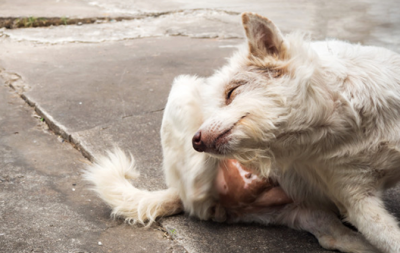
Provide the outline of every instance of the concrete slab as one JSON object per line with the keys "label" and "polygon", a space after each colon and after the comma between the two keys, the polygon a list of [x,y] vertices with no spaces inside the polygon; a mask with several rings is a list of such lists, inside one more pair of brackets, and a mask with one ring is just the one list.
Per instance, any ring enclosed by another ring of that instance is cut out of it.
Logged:
{"label": "concrete slab", "polygon": [[81,154],[68,143],[58,141],[55,135],[46,129],[46,125],[32,114],[33,110],[13,92],[9,92],[0,79],[0,232],[0,252],[7,252],[167,252],[184,252],[183,248],[172,241],[165,239],[164,232],[160,231],[157,226],[149,229],[135,228],[110,219],[108,208],[88,190],[87,184],[81,180],[80,173],[86,161]]}

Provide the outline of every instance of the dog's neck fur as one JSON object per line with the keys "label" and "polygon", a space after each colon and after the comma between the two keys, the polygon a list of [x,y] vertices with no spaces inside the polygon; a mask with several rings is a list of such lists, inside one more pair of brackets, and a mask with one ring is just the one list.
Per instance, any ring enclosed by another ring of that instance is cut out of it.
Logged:
{"label": "dog's neck fur", "polygon": [[[353,52],[357,57],[346,52],[351,45],[346,43],[337,41],[319,42],[312,44],[303,41],[304,45],[300,47],[289,47],[291,56],[295,50],[295,57],[288,66],[288,70],[294,79],[298,76],[302,76],[303,80],[291,80],[298,92],[292,93],[286,98],[288,111],[288,115],[281,115],[276,118],[285,118],[284,122],[280,121],[275,134],[276,138],[271,140],[268,152],[271,150],[277,162],[284,167],[299,161],[311,163],[322,162],[336,160],[340,163],[340,158],[352,156],[363,159],[375,150],[376,152],[389,145],[392,150],[399,146],[398,136],[399,126],[398,114],[400,110],[399,97],[399,84],[400,76],[394,65],[400,61],[391,52],[380,49],[378,53],[375,48],[357,48],[357,52]],[[369,64],[370,72],[360,71],[360,64]],[[384,95],[386,100],[379,100],[377,94]],[[302,115],[312,115],[306,121]],[[389,84],[391,87],[385,87],[380,83]],[[380,64],[377,56],[381,56]],[[390,75],[383,73],[391,71]],[[286,41],[291,42],[290,36]],[[375,110],[379,113],[371,113]],[[388,80],[388,76],[393,78]],[[373,86],[375,90],[371,90]]]}
{"label": "dog's neck fur", "polygon": [[[286,102],[287,114],[277,116],[281,120],[277,125],[275,137],[271,142],[271,148],[276,159],[282,158],[287,162],[287,158],[296,159],[309,159],[315,156],[321,157],[321,153],[330,154],[341,148],[348,143],[352,142],[354,130],[360,124],[358,114],[352,107],[351,102],[344,92],[349,84],[347,78],[349,74],[344,71],[339,73],[337,69],[346,69],[343,64],[347,60],[336,57],[336,64],[332,64],[331,59],[324,59],[314,49],[311,43],[305,40],[298,35],[291,35],[285,39],[289,45],[287,54],[291,57],[288,62],[286,70],[289,76],[288,89],[295,92],[287,92]],[[313,115],[305,119],[304,115]],[[300,38],[303,43],[299,43]],[[342,139],[337,139],[338,135]]]}

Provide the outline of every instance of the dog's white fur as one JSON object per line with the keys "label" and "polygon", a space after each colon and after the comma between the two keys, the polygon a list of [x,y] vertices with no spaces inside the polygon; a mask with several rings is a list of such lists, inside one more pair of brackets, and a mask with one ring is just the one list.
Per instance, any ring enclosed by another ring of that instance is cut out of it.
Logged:
{"label": "dog's white fur", "polygon": [[[136,171],[128,158],[119,150],[101,159],[87,171],[85,177],[95,184],[95,190],[113,209],[113,213],[138,222],[153,221],[157,217],[176,213],[183,209],[187,212],[202,219],[213,218],[210,209],[214,207],[217,200],[213,186],[218,161],[222,158],[235,158],[259,171],[264,176],[277,178],[281,186],[295,202],[280,209],[272,209],[262,214],[245,215],[238,220],[282,224],[309,231],[316,236],[323,247],[348,252],[371,252],[376,251],[360,235],[343,226],[334,214],[337,210],[365,236],[375,247],[384,252],[400,252],[400,230],[394,217],[385,210],[381,197],[382,191],[395,185],[400,179],[400,56],[382,48],[360,46],[338,41],[310,42],[297,32],[284,37],[270,20],[254,14],[243,14],[243,21],[249,45],[238,51],[230,60],[229,64],[210,78],[182,77],[176,79],[171,91],[165,111],[161,130],[167,190],[152,192],[136,189],[124,178],[131,175],[136,176]],[[196,131],[201,131],[206,153],[199,153],[193,150],[190,140]]]}
{"label": "dog's white fur", "polygon": [[[163,165],[168,189],[152,192],[135,188],[128,179],[138,179],[139,175],[132,157],[128,157],[124,152],[117,148],[106,156],[100,158],[85,171],[84,177],[95,185],[94,189],[98,194],[112,209],[112,215],[125,218],[128,223],[138,223],[150,225],[158,217],[171,215],[184,211],[189,214],[204,220],[213,219],[219,221],[225,220],[226,211],[218,205],[218,194],[215,189],[214,183],[216,176],[219,159],[204,153],[198,153],[192,147],[191,138],[194,132],[201,126],[205,114],[204,107],[206,97],[204,96],[205,79],[189,76],[180,76],[175,79],[164,114],[161,132],[164,160]],[[307,230],[316,236],[322,246],[328,249],[336,249],[345,252],[375,252],[374,248],[370,245],[357,233],[344,226],[337,217],[333,211],[326,208],[329,204],[324,202],[324,208],[313,208],[305,207],[300,200],[285,207],[273,207],[265,209],[263,213],[253,213],[231,219],[230,222],[256,222],[264,224],[281,224],[297,229]],[[280,178],[280,182],[288,181],[287,185],[294,184],[303,189],[304,181],[294,174]]]}

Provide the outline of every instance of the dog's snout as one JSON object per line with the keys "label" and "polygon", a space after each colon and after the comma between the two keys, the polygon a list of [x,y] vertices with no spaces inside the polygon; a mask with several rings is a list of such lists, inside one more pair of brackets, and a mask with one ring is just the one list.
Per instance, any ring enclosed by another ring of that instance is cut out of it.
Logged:
{"label": "dog's snout", "polygon": [[206,148],[206,146],[204,142],[203,142],[201,138],[202,136],[201,131],[199,131],[193,136],[192,140],[192,144],[194,149],[199,152],[204,152]]}

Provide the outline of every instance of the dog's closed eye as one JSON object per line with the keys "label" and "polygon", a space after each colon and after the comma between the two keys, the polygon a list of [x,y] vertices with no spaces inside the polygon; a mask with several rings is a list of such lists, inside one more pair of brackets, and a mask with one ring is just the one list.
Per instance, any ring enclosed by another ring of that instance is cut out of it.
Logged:
{"label": "dog's closed eye", "polygon": [[227,88],[226,95],[225,99],[226,101],[226,105],[229,105],[233,100],[238,93],[238,88],[245,84],[247,82],[243,81],[239,81],[234,83],[233,84],[228,90]]}
{"label": "dog's closed eye", "polygon": [[226,99],[228,100],[232,98],[233,98],[234,92],[238,87],[233,87],[235,88],[230,89],[227,94]]}

